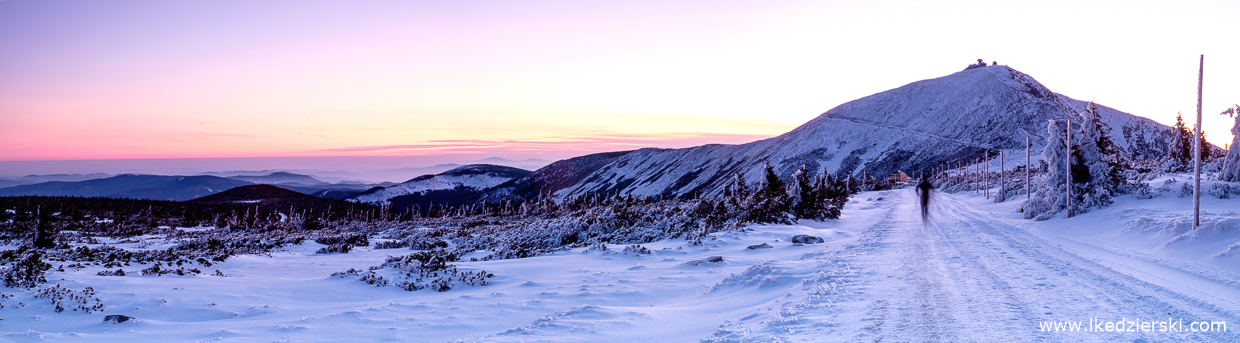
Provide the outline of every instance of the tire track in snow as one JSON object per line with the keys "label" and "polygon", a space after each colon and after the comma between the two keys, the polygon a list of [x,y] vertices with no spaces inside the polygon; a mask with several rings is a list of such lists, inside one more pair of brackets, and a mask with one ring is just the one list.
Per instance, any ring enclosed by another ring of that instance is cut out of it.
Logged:
{"label": "tire track in snow", "polygon": [[[1059,282],[1065,286],[1061,292],[1040,298],[1044,301],[1069,297],[1074,308],[1064,308],[1082,321],[1094,316],[1108,321],[1136,318],[1144,321],[1180,318],[1202,320],[1221,320],[1237,324],[1239,317],[1235,312],[1224,309],[1201,298],[1215,298],[1209,294],[1198,294],[1192,295],[1174,291],[1112,268],[1091,258],[1073,253],[1058,245],[1029,233],[1025,228],[992,219],[993,230],[978,231],[999,244],[1006,244],[1018,250],[1024,251],[1032,258],[1024,261],[1038,261],[1044,269],[1059,271]],[[1187,333],[1158,333],[1145,337],[1153,340],[1234,342],[1239,338],[1233,332],[1195,335]],[[959,213],[975,222],[987,219],[987,214],[969,208],[957,201],[948,202],[954,213]],[[1049,317],[1043,320],[1079,320],[1074,318],[1058,317]],[[1110,341],[1117,337],[1094,333],[1097,337]],[[1082,302],[1078,299],[1090,299],[1094,302]]]}
{"label": "tire track in snow", "polygon": [[1082,321],[1088,323],[1090,317],[1112,322],[1121,319],[1136,319],[1147,321],[1178,317],[1236,322],[1236,315],[1200,300],[1144,281],[1068,251],[1030,233],[1026,229],[972,208],[951,196],[939,196],[937,212],[941,215],[930,227],[937,230],[945,242],[964,256],[974,270],[991,280],[1003,294],[1002,298],[988,298],[993,308],[1002,304],[1006,306],[1019,305],[1027,328],[1016,327],[1010,334],[1025,333],[1027,338],[1043,340],[1069,339],[1077,341],[1127,339],[1214,341],[1234,341],[1236,336],[1229,334],[1189,335],[1182,333],[1131,334],[1118,337],[1113,333],[1042,333],[1037,330],[1037,321]]}
{"label": "tire track in snow", "polygon": [[1149,333],[1041,332],[1038,324],[1043,321],[1080,321],[1086,329],[1091,317],[1113,322],[1122,319],[1150,321],[1172,318],[1219,320],[1238,323],[1236,314],[1193,296],[1168,290],[1075,254],[1030,233],[1024,228],[975,209],[950,195],[937,195],[930,222],[922,225],[910,190],[898,197],[903,202],[892,214],[890,236],[870,254],[858,255],[850,263],[865,271],[855,284],[864,307],[849,311],[860,318],[854,341],[940,342],[1009,341],[1237,341],[1233,332],[1202,334],[1159,332]]}

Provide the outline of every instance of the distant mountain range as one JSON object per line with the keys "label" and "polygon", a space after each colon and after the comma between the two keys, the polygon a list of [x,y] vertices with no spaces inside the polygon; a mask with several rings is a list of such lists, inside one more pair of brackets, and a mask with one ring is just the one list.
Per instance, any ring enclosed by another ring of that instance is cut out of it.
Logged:
{"label": "distant mountain range", "polygon": [[90,174],[62,174],[40,175],[29,175],[21,177],[11,178],[0,178],[0,188],[31,184],[54,181],[81,181],[108,177],[113,175],[101,173],[94,173]]}
{"label": "distant mountain range", "polygon": [[346,194],[336,199],[353,195],[379,185],[343,182],[333,184],[320,181],[311,176],[284,172],[276,172],[266,175],[243,175],[224,177],[207,175],[187,176],[180,176],[125,174],[79,181],[50,181],[0,188],[0,196],[39,195],[54,196],[104,197],[179,201],[192,199],[222,192],[238,187],[256,184],[268,184],[303,193],[330,192],[334,194]]}

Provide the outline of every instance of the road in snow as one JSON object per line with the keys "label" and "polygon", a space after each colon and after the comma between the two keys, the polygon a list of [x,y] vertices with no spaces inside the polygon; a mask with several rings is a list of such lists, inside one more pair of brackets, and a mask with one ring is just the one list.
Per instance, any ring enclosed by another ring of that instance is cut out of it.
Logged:
{"label": "road in snow", "polygon": [[[1123,216],[1136,205],[1099,211],[1073,219],[1036,222],[1018,219],[1014,203],[993,204],[973,194],[937,194],[930,221],[922,222],[910,190],[893,190],[855,195],[841,220],[755,227],[745,232],[720,232],[700,247],[674,240],[644,244],[653,254],[621,254],[622,245],[612,245],[608,251],[580,249],[523,259],[459,263],[461,270],[485,270],[497,274],[490,286],[459,287],[443,293],[374,287],[354,280],[328,277],[332,272],[378,265],[387,256],[409,251],[361,249],[342,255],[316,255],[319,244],[309,243],[267,256],[238,256],[216,266],[230,276],[95,276],[100,267],[49,273],[49,280],[74,289],[92,286],[108,309],[103,313],[53,313],[46,301],[12,289],[0,313],[0,341],[336,341],[351,340],[525,342],[671,341],[684,342],[802,342],[845,341],[872,342],[1111,341],[1138,342],[1189,341],[1240,341],[1240,269],[1235,256],[1199,260],[1105,238],[1131,219]],[[1092,317],[1103,321],[1183,319],[1184,331],[1191,320],[1226,321],[1229,332],[1043,332],[1042,322],[1079,321],[1086,331]],[[825,238],[826,243],[799,246],[788,242],[793,234],[809,234]],[[139,320],[120,324],[101,323],[104,314],[129,314]],[[725,262],[690,265],[685,262],[720,255]],[[752,250],[745,247],[764,243],[773,248]],[[1206,207],[1224,208],[1231,203],[1211,202]],[[1221,238],[1235,240],[1236,232],[1223,232]],[[1132,231],[1127,236],[1151,236]]]}
{"label": "road in snow", "polygon": [[870,230],[880,239],[850,260],[865,273],[855,286],[864,294],[847,314],[863,314],[857,340],[874,341],[956,342],[981,341],[1237,341],[1240,337],[1234,333],[1164,332],[1041,332],[1040,323],[1048,321],[1081,321],[1087,331],[1092,317],[1102,321],[1161,321],[1182,319],[1186,326],[1192,320],[1225,321],[1232,325],[1240,322],[1240,291],[1235,287],[1240,281],[1233,273],[1204,266],[1178,265],[1157,260],[1145,260],[1052,235],[1045,235],[1029,221],[1001,217],[955,195],[936,196],[930,220],[923,224],[916,215],[910,192],[897,192],[893,214]]}

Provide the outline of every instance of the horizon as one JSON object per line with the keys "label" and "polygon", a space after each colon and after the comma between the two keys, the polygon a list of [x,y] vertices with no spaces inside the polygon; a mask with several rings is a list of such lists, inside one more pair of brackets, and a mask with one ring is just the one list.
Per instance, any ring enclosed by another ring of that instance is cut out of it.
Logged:
{"label": "horizon", "polygon": [[[1196,108],[1197,55],[1206,54],[1203,120],[1207,140],[1221,147],[1231,142],[1231,119],[1217,114],[1240,99],[1240,84],[1224,82],[1240,78],[1240,48],[1224,44],[1232,31],[1225,14],[1240,9],[1235,3],[1201,1],[1171,5],[1102,2],[979,6],[972,1],[890,3],[783,1],[771,3],[722,2],[593,4],[547,1],[523,4],[390,2],[345,5],[325,2],[107,3],[0,1],[0,44],[15,52],[0,58],[0,175],[105,172],[103,165],[140,161],[137,165],[218,162],[211,170],[346,169],[421,167],[488,158],[558,160],[597,152],[751,142],[780,135],[843,103],[920,80],[950,75],[980,57],[1023,71],[1059,94],[1103,105],[1169,125],[1181,111],[1191,128]],[[1016,25],[1004,19],[1018,12],[1044,25]],[[369,162],[340,166],[346,160]],[[1073,44],[1071,37],[1091,37]]]}

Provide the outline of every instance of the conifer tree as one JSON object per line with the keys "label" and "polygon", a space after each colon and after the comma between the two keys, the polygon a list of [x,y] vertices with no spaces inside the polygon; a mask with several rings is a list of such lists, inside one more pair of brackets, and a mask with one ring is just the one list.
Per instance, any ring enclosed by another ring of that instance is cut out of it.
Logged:
{"label": "conifer tree", "polygon": [[790,192],[795,198],[795,205],[793,205],[793,212],[796,217],[818,220],[821,220],[820,209],[821,202],[817,197],[819,193],[817,186],[822,182],[815,182],[814,178],[807,172],[807,168],[804,165],[792,174],[793,184]]}
{"label": "conifer tree", "polygon": [[787,193],[785,184],[775,173],[772,166],[767,163],[764,167],[764,176],[762,186],[750,196],[747,202],[749,206],[750,216],[748,221],[760,223],[783,223],[790,224],[789,215],[792,209],[792,199]]}
{"label": "conifer tree", "polygon": [[[1219,174],[1219,179],[1228,182],[1240,182],[1240,147],[1237,146],[1240,145],[1240,115],[1234,115],[1235,121],[1230,131],[1234,136],[1232,143],[1227,147],[1228,151],[1225,157],[1224,164],[1224,168]],[[1233,115],[1240,106],[1235,106],[1223,114]]]}
{"label": "conifer tree", "polygon": [[1169,156],[1173,163],[1175,170],[1181,171],[1191,164],[1192,139],[1193,135],[1183,122],[1181,114],[1177,112],[1176,122],[1172,127],[1172,139],[1168,151]]}

